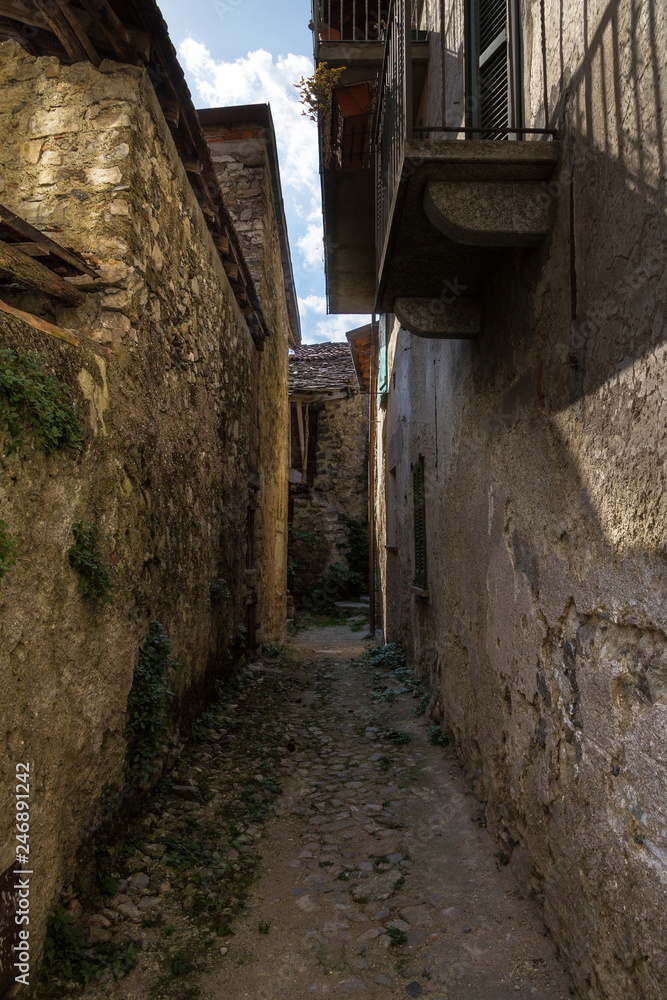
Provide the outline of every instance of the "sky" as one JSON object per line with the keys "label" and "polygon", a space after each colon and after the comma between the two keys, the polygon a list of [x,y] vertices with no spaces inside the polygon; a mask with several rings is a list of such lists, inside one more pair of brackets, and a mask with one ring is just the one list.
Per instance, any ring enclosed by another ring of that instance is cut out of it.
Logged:
{"label": "sky", "polygon": [[310,0],[158,0],[197,108],[269,102],[276,130],[282,185],[294,273],[299,299],[303,343],[345,340],[345,332],[367,323],[365,316],[327,316],[322,243],[323,234],[316,124],[302,115],[295,83],[313,73],[313,46],[310,28]]}

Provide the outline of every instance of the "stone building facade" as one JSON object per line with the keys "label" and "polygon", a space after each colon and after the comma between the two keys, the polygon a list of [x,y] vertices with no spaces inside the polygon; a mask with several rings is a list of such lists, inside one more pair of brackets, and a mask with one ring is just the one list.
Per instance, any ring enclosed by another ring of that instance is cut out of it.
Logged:
{"label": "stone building facade", "polygon": [[258,413],[259,449],[256,486],[260,499],[254,517],[254,561],[261,569],[262,584],[257,593],[255,619],[261,630],[257,634],[257,640],[277,641],[284,637],[285,619],[285,586],[287,562],[288,440],[287,366],[288,350],[300,345],[300,323],[283,205],[275,131],[268,104],[200,110],[199,118],[210,149],[215,171],[258,294],[263,314],[272,333],[258,356]]}
{"label": "stone building facade", "polygon": [[[329,590],[321,599],[338,597],[361,586],[358,575],[366,582],[364,560],[364,532],[368,516],[368,396],[361,393],[348,344],[323,343],[299,347],[289,355],[290,442],[290,524],[292,531],[290,550],[295,564],[291,587],[298,604],[312,597],[313,587],[319,591],[328,584]],[[345,587],[351,572],[356,575]]]}
{"label": "stone building facade", "polygon": [[[298,339],[298,314],[288,316],[289,270],[271,243],[263,299],[274,281],[273,300],[266,314],[214,177],[207,147],[162,22],[153,23],[154,4],[137,5],[153,32],[130,29],[139,49],[123,63],[110,58],[73,61],[73,52],[39,55],[59,48],[37,11],[29,14],[41,26],[21,36],[30,52],[12,39],[0,44],[0,135],[4,152],[0,178],[0,198],[5,216],[29,223],[36,240],[49,236],[87,262],[95,277],[60,279],[47,254],[32,284],[7,271],[6,259],[41,253],[38,243],[16,243],[1,223],[0,350],[19,360],[32,359],[69,392],[81,426],[81,445],[47,453],[29,428],[16,448],[6,424],[6,393],[0,394],[0,529],[14,541],[16,562],[0,574],[0,708],[4,745],[0,755],[0,782],[13,788],[16,763],[31,763],[31,860],[40,882],[31,899],[31,952],[36,970],[49,911],[62,888],[76,876],[85,848],[101,819],[103,788],[124,796],[137,792],[126,785],[126,714],[137,658],[153,620],[162,623],[177,667],[170,671],[170,735],[155,763],[154,776],[203,704],[215,678],[222,677],[247,646],[248,608],[257,592],[257,635],[281,636],[284,628],[287,506],[277,495],[286,483],[287,337]],[[77,522],[99,529],[100,556],[111,567],[110,603],[84,601],[69,555]],[[14,815],[6,808],[0,826],[0,889],[15,862]],[[13,929],[3,922],[0,940],[0,990],[9,983],[6,956]],[[263,477],[261,464],[281,440],[285,469]],[[69,287],[69,304],[45,292],[45,274]],[[139,50],[146,37],[164,59],[158,74]],[[113,43],[94,36],[94,44],[103,54]]]}
{"label": "stone building facade", "polygon": [[[368,261],[372,287],[363,286],[357,266],[352,287],[342,241],[326,250],[341,312],[356,298],[381,315],[376,347],[378,442],[378,546],[387,640],[403,643],[412,666],[431,681],[433,714],[450,733],[513,871],[543,902],[545,922],[567,958],[581,995],[592,1000],[658,1000],[664,995],[667,882],[667,772],[665,492],[665,160],[664,110],[667,87],[667,11],[663,5],[614,0],[597,3],[470,4],[461,0],[425,0],[412,23],[410,4],[395,3],[386,41],[398,77],[384,76],[375,147],[379,152],[377,259]],[[348,67],[361,63],[363,41],[342,40],[340,59]],[[335,44],[321,43],[318,58],[334,59]]]}

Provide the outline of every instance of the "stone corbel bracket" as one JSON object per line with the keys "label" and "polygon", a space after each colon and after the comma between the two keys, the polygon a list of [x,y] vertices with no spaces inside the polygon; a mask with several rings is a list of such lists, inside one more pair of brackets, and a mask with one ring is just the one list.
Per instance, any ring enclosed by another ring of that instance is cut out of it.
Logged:
{"label": "stone corbel bracket", "polygon": [[449,303],[440,298],[402,297],[395,300],[395,314],[402,326],[415,336],[432,339],[476,339],[481,333],[480,300],[469,298],[458,298]]}
{"label": "stone corbel bracket", "polygon": [[426,184],[423,204],[424,210],[431,223],[452,243],[472,247],[528,247],[537,245],[548,234],[550,199],[544,199],[543,187],[539,182],[477,181],[472,182],[450,181],[432,181]]}

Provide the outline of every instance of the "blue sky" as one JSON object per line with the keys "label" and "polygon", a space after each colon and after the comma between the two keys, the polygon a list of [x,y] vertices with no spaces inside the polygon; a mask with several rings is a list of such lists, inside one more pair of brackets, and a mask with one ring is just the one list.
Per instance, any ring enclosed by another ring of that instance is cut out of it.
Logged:
{"label": "blue sky", "polygon": [[301,114],[295,82],[313,72],[312,41],[309,0],[159,0],[197,108],[270,102],[276,128],[282,183],[296,285],[299,298],[303,339],[305,343],[344,339],[345,331],[363,325],[364,316],[327,316],[322,251],[322,225],[316,125]]}

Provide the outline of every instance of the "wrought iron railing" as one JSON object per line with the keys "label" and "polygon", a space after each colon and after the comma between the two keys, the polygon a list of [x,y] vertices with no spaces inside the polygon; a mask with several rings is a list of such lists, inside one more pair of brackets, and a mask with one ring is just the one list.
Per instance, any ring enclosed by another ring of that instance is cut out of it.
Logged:
{"label": "wrought iron railing", "polygon": [[422,37],[416,30],[414,0],[391,0],[387,20],[384,60],[375,116],[374,133],[376,176],[376,246],[378,273],[381,269],[396,196],[403,171],[405,142],[414,139],[455,139],[459,135],[466,139],[501,139],[554,138],[558,133],[552,129],[528,128],[515,124],[519,116],[514,112],[508,115],[508,125],[494,123],[493,129],[484,129],[479,126],[415,124],[413,117],[413,39]]}
{"label": "wrought iron railing", "polygon": [[413,137],[412,85],[412,11],[411,0],[391,0],[387,20],[385,52],[378,99],[375,139],[376,176],[376,245],[378,266],[381,262],[394,199],[401,173],[405,141]]}
{"label": "wrought iron railing", "polygon": [[377,0],[318,0],[312,0],[312,21],[315,59],[319,59],[319,47],[321,42],[336,41],[362,43],[383,41],[387,19],[387,4],[378,4]]}

